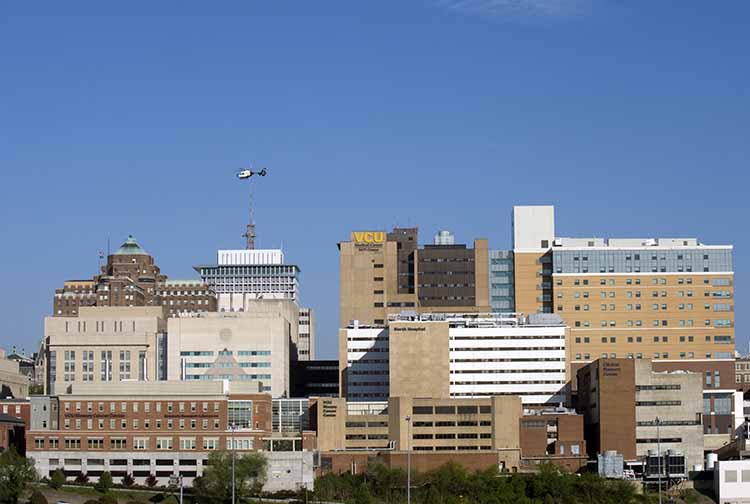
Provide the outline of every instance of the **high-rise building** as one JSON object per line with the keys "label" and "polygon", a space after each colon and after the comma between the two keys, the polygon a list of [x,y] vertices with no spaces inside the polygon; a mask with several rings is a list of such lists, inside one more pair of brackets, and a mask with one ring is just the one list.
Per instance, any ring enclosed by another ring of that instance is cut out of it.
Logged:
{"label": "high-rise building", "polygon": [[387,328],[351,326],[341,330],[341,341],[347,343],[339,355],[342,372],[342,396],[351,401],[385,401],[390,396],[463,398],[509,395],[520,396],[525,406],[556,405],[567,402],[566,341],[567,329],[556,315],[531,314],[527,319],[493,314],[411,314],[391,315]]}
{"label": "high-rise building", "polygon": [[[281,249],[239,249],[235,250],[218,250],[217,255],[217,263],[213,265],[201,265],[194,267],[204,281],[217,295],[219,312],[246,312],[257,308],[267,301],[287,300],[293,302],[295,307],[299,304],[299,276],[300,270],[297,265],[285,263],[284,255]],[[299,318],[294,322],[292,356],[293,360],[314,360],[314,317],[313,310],[309,308],[299,308]]]}
{"label": "high-rise building", "polygon": [[732,245],[706,245],[693,238],[568,238],[555,236],[554,206],[522,206],[513,208],[513,225],[515,280],[515,309],[520,313],[555,312],[570,326],[570,363],[572,376],[582,366],[598,358],[652,359],[656,371],[691,371],[705,376],[703,383],[707,414],[703,417],[707,448],[720,446],[726,433],[733,429],[732,397],[734,386],[734,322]]}
{"label": "high-rise building", "polygon": [[733,273],[731,245],[706,245],[693,238],[560,238],[555,236],[553,206],[514,207],[515,311],[526,313],[547,311],[559,314],[571,328],[571,352],[576,363],[589,362],[600,357],[624,357],[678,360],[732,359],[734,346]]}
{"label": "high-rise building", "polygon": [[283,251],[279,249],[255,249],[251,250],[240,249],[236,250],[218,250],[216,264],[198,265],[195,269],[207,285],[217,294],[219,300],[218,311],[244,311],[246,302],[261,299],[290,299],[298,303],[299,277],[300,268],[296,265],[285,263]]}
{"label": "high-rise building", "polygon": [[181,313],[191,313],[216,310],[216,296],[204,283],[189,280],[181,281],[169,281],[156,264],[153,257],[145,251],[131,234],[118,250],[108,256],[106,264],[101,267],[100,273],[90,280],[70,280],[65,282],[62,288],[55,290],[53,306],[53,316],[72,317],[77,316],[81,307],[93,307],[166,306],[168,316],[175,316]]}
{"label": "high-rise building", "polygon": [[396,228],[390,233],[379,231],[354,231],[350,240],[339,243],[340,257],[340,327],[346,327],[353,319],[364,325],[385,326],[389,314],[398,313],[405,308],[422,312],[448,312],[452,311],[469,312],[490,312],[488,276],[489,272],[487,240],[481,239],[475,240],[473,249],[461,244],[455,244],[451,236],[439,233],[434,244],[418,247],[418,228]]}

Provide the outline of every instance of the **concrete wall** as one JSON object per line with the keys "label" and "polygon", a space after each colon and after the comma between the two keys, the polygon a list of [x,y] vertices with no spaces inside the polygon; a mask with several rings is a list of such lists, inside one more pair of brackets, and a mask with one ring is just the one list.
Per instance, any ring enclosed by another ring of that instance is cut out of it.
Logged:
{"label": "concrete wall", "polygon": [[717,461],[714,470],[714,493],[718,499],[718,504],[750,504],[750,460],[738,460],[734,461]]}
{"label": "concrete wall", "polygon": [[[204,363],[208,364],[216,362],[219,351],[227,350],[232,352],[232,357],[238,366],[243,361],[263,363],[270,362],[271,367],[243,368],[246,374],[271,374],[271,382],[265,379],[261,380],[273,397],[288,395],[289,389],[289,353],[292,331],[296,331],[298,320],[295,302],[288,300],[266,300],[251,311],[245,312],[203,314],[199,317],[171,318],[168,323],[168,380],[181,380],[181,352],[210,351],[213,355],[202,357],[185,357],[186,362]],[[239,351],[271,351],[271,356],[239,357]],[[192,370],[191,374],[199,375],[207,372],[206,368]]]}
{"label": "concrete wall", "polygon": [[389,364],[390,396],[423,397],[443,398],[450,396],[449,352],[449,331],[447,322],[392,322],[389,329],[390,360]]}

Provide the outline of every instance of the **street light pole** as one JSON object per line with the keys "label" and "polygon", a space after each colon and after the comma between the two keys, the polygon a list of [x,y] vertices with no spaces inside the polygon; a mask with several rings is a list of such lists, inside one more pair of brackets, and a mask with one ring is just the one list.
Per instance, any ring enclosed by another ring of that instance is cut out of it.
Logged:
{"label": "street light pole", "polygon": [[407,423],[407,437],[408,435],[407,444],[407,504],[411,504],[411,462],[410,458],[411,446],[411,416],[407,415],[405,419]]}
{"label": "street light pole", "polygon": [[661,465],[660,442],[660,426],[661,420],[656,416],[657,440],[657,447],[658,481],[658,498],[659,504],[662,504],[661,481]]}
{"label": "street light pole", "polygon": [[230,423],[231,435],[232,461],[232,504],[236,504],[235,495],[235,443],[234,434],[236,426],[233,422],[231,425]]}

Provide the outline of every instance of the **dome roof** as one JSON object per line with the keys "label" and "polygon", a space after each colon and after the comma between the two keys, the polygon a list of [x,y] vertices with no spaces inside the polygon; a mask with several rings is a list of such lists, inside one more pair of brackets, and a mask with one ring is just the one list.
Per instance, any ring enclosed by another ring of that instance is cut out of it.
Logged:
{"label": "dome roof", "polygon": [[127,239],[113,255],[149,255],[137,242],[135,238],[130,234]]}

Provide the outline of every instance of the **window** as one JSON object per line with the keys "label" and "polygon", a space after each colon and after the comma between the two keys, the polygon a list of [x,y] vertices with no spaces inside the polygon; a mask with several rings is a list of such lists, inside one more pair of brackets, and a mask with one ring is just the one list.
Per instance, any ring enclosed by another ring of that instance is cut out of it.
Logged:
{"label": "window", "polygon": [[171,450],[172,448],[172,438],[170,437],[168,438],[157,438],[156,443],[156,449],[159,450]]}
{"label": "window", "polygon": [[737,471],[735,470],[726,470],[725,473],[725,482],[728,483],[736,483],[737,481]]}
{"label": "window", "polygon": [[131,352],[128,350],[121,350],[120,353],[119,372],[120,370],[120,380],[129,380],[131,377]]}
{"label": "window", "polygon": [[66,350],[64,353],[64,381],[68,382],[75,381],[75,361],[76,357],[75,355],[75,351]]}

